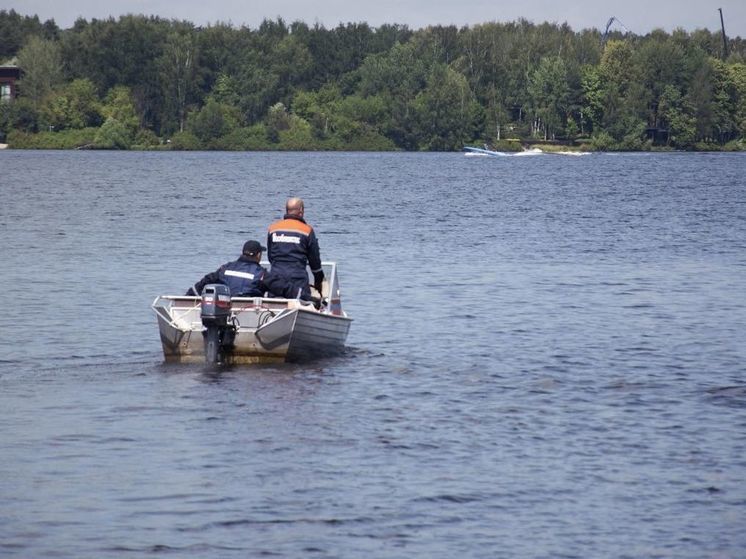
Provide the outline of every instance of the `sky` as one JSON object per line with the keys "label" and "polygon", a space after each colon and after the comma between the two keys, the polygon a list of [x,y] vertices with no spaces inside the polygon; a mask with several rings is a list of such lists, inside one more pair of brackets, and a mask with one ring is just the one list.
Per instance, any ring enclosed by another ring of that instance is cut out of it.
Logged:
{"label": "sky", "polygon": [[218,22],[254,28],[265,18],[274,19],[281,16],[288,23],[299,20],[311,25],[318,22],[328,28],[347,22],[365,22],[374,27],[387,23],[400,23],[416,29],[431,25],[470,25],[491,21],[513,21],[522,17],[536,23],[544,22],[567,23],[575,30],[590,28],[604,29],[612,15],[621,25],[615,22],[611,29],[628,30],[636,34],[645,34],[658,27],[669,32],[679,27],[689,31],[699,28],[720,31],[719,7],[723,10],[727,35],[746,37],[746,0],[625,0],[621,2],[617,0],[525,0],[448,0],[227,0],[0,0],[0,9],[13,9],[24,15],[38,15],[41,20],[53,19],[62,28],[69,28],[78,17],[103,19],[131,13],[160,16],[169,19],[186,20],[202,26]]}

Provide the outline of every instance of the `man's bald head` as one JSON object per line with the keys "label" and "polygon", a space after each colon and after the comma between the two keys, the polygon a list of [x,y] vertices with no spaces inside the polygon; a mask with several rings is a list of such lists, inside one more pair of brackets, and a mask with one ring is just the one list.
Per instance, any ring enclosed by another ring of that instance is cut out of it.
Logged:
{"label": "man's bald head", "polygon": [[286,213],[289,215],[298,216],[302,216],[304,212],[304,204],[302,199],[294,197],[287,200],[286,205]]}

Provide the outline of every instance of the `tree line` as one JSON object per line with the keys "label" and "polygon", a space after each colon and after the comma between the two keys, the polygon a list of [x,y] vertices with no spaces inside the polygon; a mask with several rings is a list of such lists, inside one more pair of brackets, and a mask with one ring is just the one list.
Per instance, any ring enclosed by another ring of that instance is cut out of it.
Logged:
{"label": "tree line", "polygon": [[345,23],[331,29],[298,21],[266,20],[254,29],[219,22],[202,28],[187,22],[135,15],[99,20],[78,19],[71,28],[62,30],[54,22],[3,10],[0,14],[0,62],[12,61],[22,69],[18,99],[0,105],[0,135],[13,147],[63,147],[205,149],[244,149],[454,150],[473,142],[509,149],[520,141],[579,142],[595,149],[648,149],[655,146],[685,149],[743,149],[746,132],[746,43],[739,37],[728,39],[726,52],[720,32],[655,30],[643,36],[615,31],[606,36],[594,28],[575,32],[567,25],[521,21],[465,26],[433,26],[416,30],[395,23],[374,28],[364,23]]}

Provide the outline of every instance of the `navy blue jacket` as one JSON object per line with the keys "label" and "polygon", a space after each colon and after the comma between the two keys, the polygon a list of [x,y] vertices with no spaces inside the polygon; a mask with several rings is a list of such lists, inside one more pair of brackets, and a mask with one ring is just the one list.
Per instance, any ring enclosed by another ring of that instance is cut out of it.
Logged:
{"label": "navy blue jacket", "polygon": [[272,224],[269,228],[267,242],[267,252],[271,267],[265,281],[268,290],[276,297],[311,299],[311,295],[306,267],[310,266],[314,277],[314,281],[318,286],[324,277],[317,238],[313,229],[302,217],[286,214],[283,219]]}
{"label": "navy blue jacket", "polygon": [[232,297],[262,297],[267,289],[263,281],[266,273],[265,269],[257,263],[242,255],[238,260],[223,265],[216,271],[206,275],[189,290],[188,295],[200,295],[205,285],[212,283],[220,283],[228,286]]}
{"label": "navy blue jacket", "polygon": [[303,218],[286,214],[283,219],[272,224],[269,228],[267,242],[267,255],[274,272],[284,271],[287,276],[306,277],[306,265],[310,266],[311,270],[314,274],[321,272],[322,268],[318,242],[313,228],[305,222]]}

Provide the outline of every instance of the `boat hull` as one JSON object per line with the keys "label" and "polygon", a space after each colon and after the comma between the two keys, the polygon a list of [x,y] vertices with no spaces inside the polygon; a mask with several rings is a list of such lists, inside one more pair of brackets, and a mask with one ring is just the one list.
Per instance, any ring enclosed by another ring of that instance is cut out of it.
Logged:
{"label": "boat hull", "polygon": [[[317,311],[313,306],[301,304],[294,300],[241,299],[237,298],[232,301],[232,316],[237,327],[232,350],[227,352],[223,361],[227,364],[247,364],[310,360],[343,353],[351,322],[346,316]],[[157,317],[165,361],[169,363],[205,363],[204,332],[200,316],[200,299],[195,297],[162,296],[152,304]]]}

